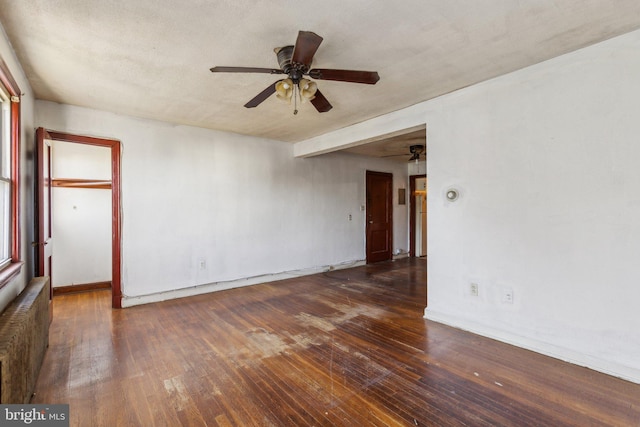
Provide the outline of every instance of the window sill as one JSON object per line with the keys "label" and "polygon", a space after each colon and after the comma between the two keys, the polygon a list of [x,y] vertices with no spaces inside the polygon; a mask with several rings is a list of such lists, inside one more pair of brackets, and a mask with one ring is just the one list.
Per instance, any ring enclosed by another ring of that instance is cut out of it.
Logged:
{"label": "window sill", "polygon": [[0,289],[4,287],[7,284],[20,273],[24,262],[19,261],[17,262],[13,262],[4,268],[0,273]]}

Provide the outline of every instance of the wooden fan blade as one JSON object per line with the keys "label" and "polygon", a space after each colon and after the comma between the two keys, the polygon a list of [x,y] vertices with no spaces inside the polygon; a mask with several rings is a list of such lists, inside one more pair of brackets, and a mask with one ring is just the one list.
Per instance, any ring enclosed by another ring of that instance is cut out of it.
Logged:
{"label": "wooden fan blade", "polygon": [[315,92],[315,97],[310,101],[314,106],[317,110],[317,111],[321,113],[330,111],[332,108],[332,106],[329,102],[319,90]]}
{"label": "wooden fan blade", "polygon": [[277,82],[269,85],[269,86],[244,105],[247,108],[252,108],[256,107],[264,101],[276,91],[275,87]]}
{"label": "wooden fan blade", "polygon": [[315,79],[341,81],[347,82],[369,84],[375,84],[379,79],[378,72],[350,70],[328,69],[314,69],[309,71],[309,76]]}
{"label": "wooden fan blade", "polygon": [[252,67],[233,67],[221,66],[211,67],[210,71],[215,73],[216,72],[244,73],[256,73],[279,74],[283,74],[283,71],[279,69],[262,68]]}
{"label": "wooden fan blade", "polygon": [[306,31],[299,31],[298,37],[296,41],[291,60],[292,63],[304,64],[308,69],[311,65],[312,60],[319,46],[323,40],[323,38],[312,32]]}

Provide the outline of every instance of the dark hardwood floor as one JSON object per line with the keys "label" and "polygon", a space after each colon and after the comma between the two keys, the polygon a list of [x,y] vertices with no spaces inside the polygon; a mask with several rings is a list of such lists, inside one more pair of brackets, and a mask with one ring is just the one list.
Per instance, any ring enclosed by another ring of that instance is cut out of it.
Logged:
{"label": "dark hardwood floor", "polygon": [[55,296],[50,342],[32,403],[70,403],[71,426],[370,426],[600,426],[640,426],[640,385],[628,382],[423,319],[426,283],[426,260],[406,259],[120,310],[111,310],[109,290]]}

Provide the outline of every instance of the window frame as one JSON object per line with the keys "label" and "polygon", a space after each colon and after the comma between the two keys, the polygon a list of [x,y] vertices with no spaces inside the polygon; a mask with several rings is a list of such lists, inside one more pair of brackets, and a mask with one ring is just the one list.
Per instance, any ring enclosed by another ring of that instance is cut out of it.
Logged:
{"label": "window frame", "polygon": [[10,152],[10,175],[11,179],[10,188],[10,223],[9,228],[11,237],[9,246],[10,254],[10,262],[0,270],[0,289],[8,283],[16,276],[20,273],[23,263],[21,260],[20,243],[21,238],[19,209],[20,205],[20,139],[21,129],[20,112],[21,92],[17,83],[13,77],[8,67],[2,58],[0,58],[0,84],[5,92],[9,95],[10,107],[10,142],[9,146]]}

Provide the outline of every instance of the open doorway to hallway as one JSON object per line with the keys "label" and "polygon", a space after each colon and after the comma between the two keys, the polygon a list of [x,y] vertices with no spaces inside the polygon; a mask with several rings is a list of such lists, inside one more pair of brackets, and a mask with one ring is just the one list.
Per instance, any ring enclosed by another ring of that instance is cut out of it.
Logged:
{"label": "open doorway to hallway", "polygon": [[111,288],[112,270],[111,214],[112,210],[111,177],[111,147],[90,145],[64,141],[51,141],[51,187],[52,232],[55,237],[55,255],[52,259],[52,272],[51,279],[54,294],[101,288]]}

